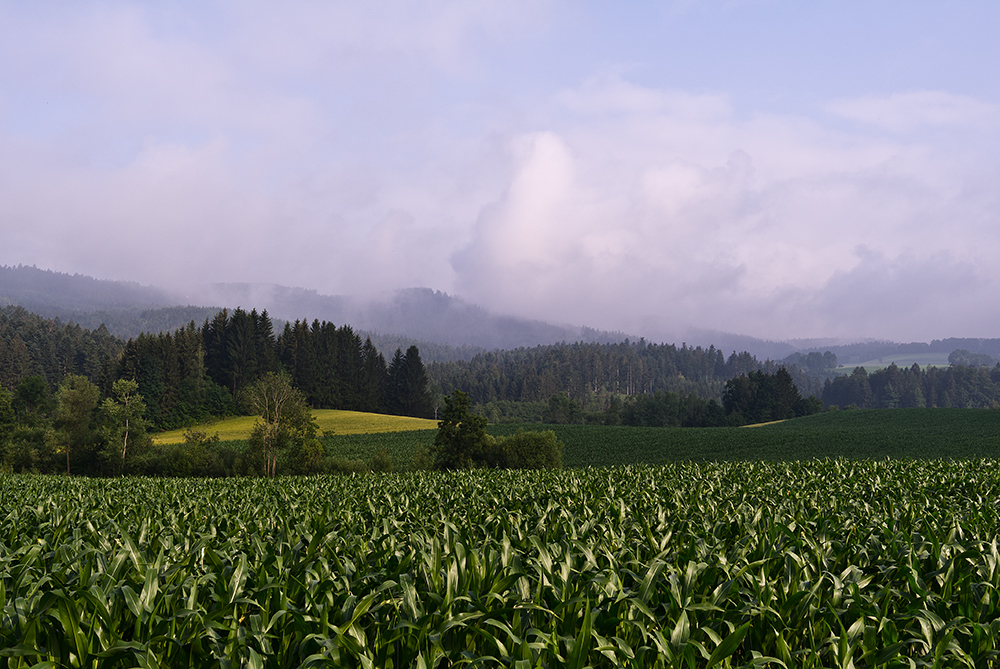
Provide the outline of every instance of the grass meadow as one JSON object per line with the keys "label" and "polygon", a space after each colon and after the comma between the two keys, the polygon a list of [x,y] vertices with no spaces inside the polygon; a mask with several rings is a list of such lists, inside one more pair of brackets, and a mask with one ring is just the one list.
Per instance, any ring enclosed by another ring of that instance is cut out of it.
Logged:
{"label": "grass meadow", "polygon": [[[438,423],[433,420],[341,410],[313,410],[313,416],[321,431],[333,434],[367,434],[428,429],[436,429]],[[201,425],[195,428],[209,435],[218,434],[221,441],[246,440],[249,436],[257,417],[244,416],[225,419]],[[185,428],[154,434],[154,443],[163,444],[175,444],[184,442]]]}
{"label": "grass meadow", "polygon": [[936,353],[914,353],[908,354],[904,353],[888,355],[881,358],[877,358],[854,364],[844,364],[837,368],[837,373],[849,374],[857,367],[863,367],[869,373],[886,368],[891,364],[895,364],[899,367],[910,368],[915,362],[924,370],[930,367],[947,368],[950,364],[948,360],[949,353],[934,352]]}

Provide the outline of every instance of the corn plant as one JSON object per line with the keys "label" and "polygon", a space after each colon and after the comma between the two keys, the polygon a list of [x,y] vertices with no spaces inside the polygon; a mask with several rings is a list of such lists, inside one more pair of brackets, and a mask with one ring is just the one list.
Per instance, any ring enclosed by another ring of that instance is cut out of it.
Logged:
{"label": "corn plant", "polygon": [[301,666],[388,667],[996,667],[1000,650],[1000,471],[993,460],[834,460],[776,463],[695,463],[535,472],[485,471],[226,480],[86,479],[28,476],[0,476],[0,667]]}

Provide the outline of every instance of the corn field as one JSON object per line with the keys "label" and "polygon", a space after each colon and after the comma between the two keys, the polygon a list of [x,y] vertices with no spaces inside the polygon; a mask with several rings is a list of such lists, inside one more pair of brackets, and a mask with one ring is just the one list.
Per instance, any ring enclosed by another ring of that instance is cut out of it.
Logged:
{"label": "corn field", "polygon": [[327,667],[961,667],[997,667],[1000,647],[1000,474],[994,460],[855,461],[837,459],[786,463],[697,463],[535,472],[498,471],[226,480],[87,479],[0,476],[0,667]]}

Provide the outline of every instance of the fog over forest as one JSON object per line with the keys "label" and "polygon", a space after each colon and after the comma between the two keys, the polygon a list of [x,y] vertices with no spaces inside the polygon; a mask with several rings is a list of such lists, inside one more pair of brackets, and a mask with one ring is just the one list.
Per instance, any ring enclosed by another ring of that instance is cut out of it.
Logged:
{"label": "fog over forest", "polygon": [[949,337],[993,337],[999,330],[997,257],[1000,253],[1000,80],[995,75],[1000,5],[982,0],[947,6],[925,1],[864,4],[700,0],[621,6],[558,2],[296,3],[278,10],[256,3],[84,3],[52,12],[44,4],[0,2],[0,135],[0,262],[156,286],[204,303],[215,301],[198,287],[220,283],[300,287],[330,296],[392,296],[397,289],[427,288],[498,315],[679,342],[699,331],[733,333],[763,340],[801,339],[927,341]]}

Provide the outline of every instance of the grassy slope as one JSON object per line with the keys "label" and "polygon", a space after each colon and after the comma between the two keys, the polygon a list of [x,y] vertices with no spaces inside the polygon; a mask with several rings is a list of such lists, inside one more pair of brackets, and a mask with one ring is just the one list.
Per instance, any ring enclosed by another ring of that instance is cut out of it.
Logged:
{"label": "grassy slope", "polygon": [[[571,467],[606,466],[636,463],[656,464],[687,460],[792,460],[833,457],[843,457],[855,459],[1000,457],[1000,410],[927,409],[865,410],[832,412],[751,428],[651,428],[573,425],[494,425],[488,431],[497,435],[514,433],[519,427],[528,430],[553,429],[565,445],[564,464]],[[369,461],[376,450],[385,449],[397,467],[405,467],[416,449],[429,447],[434,441],[435,430],[427,430],[386,435],[338,435],[327,441],[331,454],[351,459]]]}
{"label": "grassy slope", "polygon": [[[655,428],[571,425],[492,425],[488,431],[499,436],[525,430],[553,429],[565,445],[564,464],[570,467],[607,466],[637,463],[656,464],[688,460],[794,460],[831,457],[859,459],[1000,457],[1000,410],[930,408],[926,409],[866,410],[831,412],[750,428]],[[376,453],[384,450],[398,470],[406,468],[417,451],[426,451],[433,443],[436,432],[435,421],[343,411],[316,411],[321,429],[333,431],[333,436],[324,440],[329,454],[343,459],[370,462]],[[245,440],[254,418],[242,418],[202,427],[211,434],[218,431],[222,440]],[[183,440],[182,431],[157,435],[157,443],[176,443]]]}
{"label": "grassy slope", "polygon": [[[321,431],[342,435],[351,434],[366,434],[436,429],[437,421],[417,418],[337,410],[314,410],[313,415]],[[218,433],[222,441],[243,440],[247,439],[256,420],[256,417],[238,417],[196,427],[210,435]],[[155,443],[165,444],[180,443],[184,441],[185,429],[164,432],[154,436]]]}
{"label": "grassy slope", "polygon": [[916,362],[921,368],[926,369],[932,366],[946,368],[950,365],[947,353],[913,353],[911,354],[894,354],[885,356],[880,359],[874,359],[854,364],[844,364],[836,369],[836,373],[849,374],[857,367],[864,367],[868,373],[883,369],[894,363],[899,367],[909,368]]}

